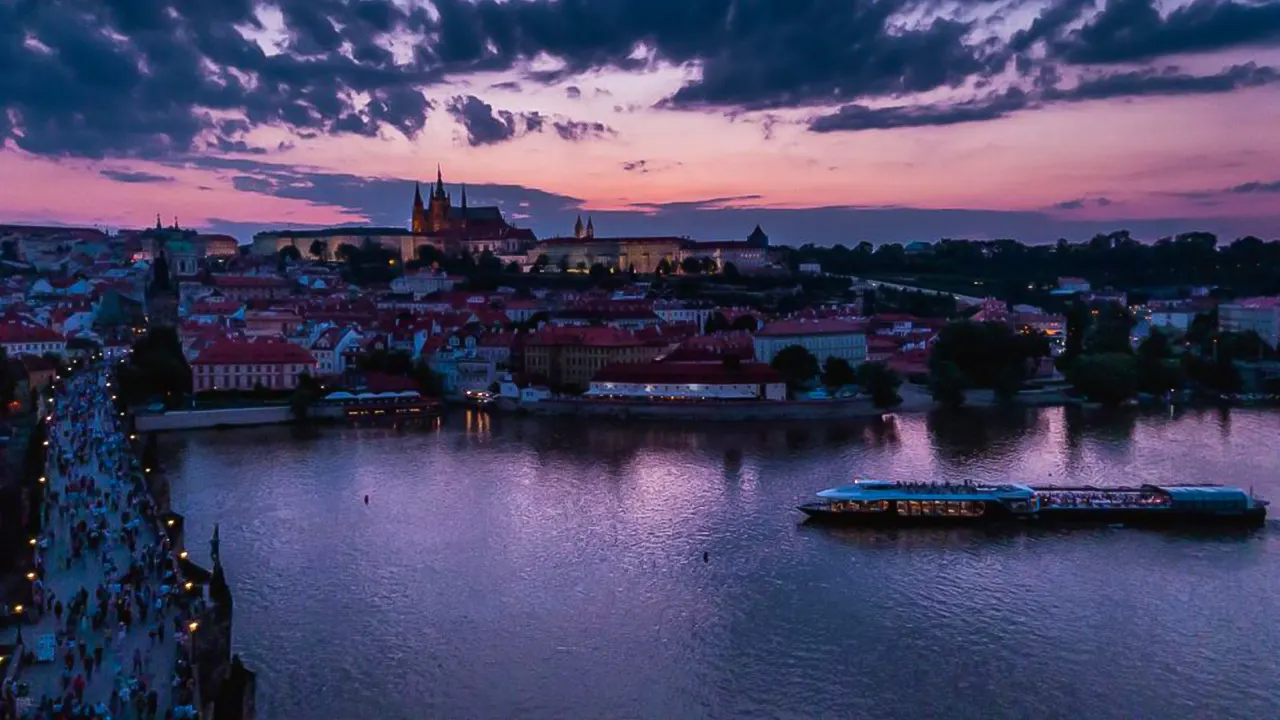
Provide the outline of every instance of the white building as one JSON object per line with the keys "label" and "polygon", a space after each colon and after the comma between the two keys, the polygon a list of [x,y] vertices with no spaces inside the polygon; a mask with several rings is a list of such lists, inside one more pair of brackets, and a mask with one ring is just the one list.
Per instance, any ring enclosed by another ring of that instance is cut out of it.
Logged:
{"label": "white building", "polygon": [[3,347],[10,358],[15,358],[20,354],[42,355],[46,353],[53,353],[61,356],[65,354],[65,338],[50,328],[16,321],[0,322],[0,347]]}
{"label": "white building", "polygon": [[606,366],[591,380],[586,396],[604,399],[631,399],[661,401],[743,400],[785,400],[787,396],[786,384],[779,373],[764,363],[745,363],[731,369],[722,362],[711,362],[671,362],[622,364]]}
{"label": "white building", "polygon": [[1219,306],[1219,326],[1224,331],[1241,333],[1251,331],[1255,332],[1274,349],[1280,341],[1280,298],[1263,297],[1257,298],[1243,299]]}
{"label": "white building", "polygon": [[714,308],[692,306],[680,301],[659,301],[654,303],[653,312],[666,324],[681,323],[693,323],[701,330],[705,325],[710,316],[714,312]]}
{"label": "white building", "polygon": [[853,320],[838,318],[823,318],[819,319],[800,318],[777,321],[769,324],[755,334],[753,341],[756,361],[770,364],[783,348],[797,344],[806,349],[822,364],[830,357],[841,358],[856,366],[866,361],[867,351],[865,325]]}
{"label": "white building", "polygon": [[405,293],[420,296],[430,294],[435,292],[452,290],[455,285],[459,282],[460,278],[426,270],[422,270],[417,272],[404,275],[393,279],[391,283],[391,290],[395,293]]}

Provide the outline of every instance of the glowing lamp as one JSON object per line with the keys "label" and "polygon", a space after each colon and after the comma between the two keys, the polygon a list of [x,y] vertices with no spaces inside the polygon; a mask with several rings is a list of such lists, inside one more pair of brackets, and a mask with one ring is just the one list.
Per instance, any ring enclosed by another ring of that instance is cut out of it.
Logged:
{"label": "glowing lamp", "polygon": [[136,434],[131,434],[129,437],[130,440],[135,440],[136,438]]}
{"label": "glowing lamp", "polygon": [[179,553],[179,558],[185,560],[188,556],[188,552],[184,550]]}
{"label": "glowing lamp", "polygon": [[46,482],[46,478],[45,476],[41,476],[39,479],[39,482],[43,484],[44,483]]}
{"label": "glowing lamp", "polygon": [[31,538],[29,541],[29,545],[34,546],[37,544],[37,540],[35,538]]}
{"label": "glowing lamp", "polygon": [[20,604],[14,606],[14,614],[22,614],[24,610],[24,606]]}
{"label": "glowing lamp", "polygon": [[194,582],[189,581],[184,584],[184,589],[188,591],[192,590],[194,586]]}
{"label": "glowing lamp", "polygon": [[195,632],[199,628],[199,624],[197,621],[193,621],[188,624],[188,628],[190,632]]}
{"label": "glowing lamp", "polygon": [[166,524],[169,528],[170,527],[174,526],[175,522],[173,519],[169,519]]}
{"label": "glowing lamp", "polygon": [[45,440],[47,441],[43,441],[43,446],[47,447],[49,445],[49,441]]}
{"label": "glowing lamp", "polygon": [[29,572],[26,576],[28,580],[30,580],[34,581],[37,577],[35,572]]}

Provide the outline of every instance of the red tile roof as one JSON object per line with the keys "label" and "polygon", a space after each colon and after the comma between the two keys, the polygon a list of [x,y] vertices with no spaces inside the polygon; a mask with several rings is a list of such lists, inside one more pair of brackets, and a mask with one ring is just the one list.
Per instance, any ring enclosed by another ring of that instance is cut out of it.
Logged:
{"label": "red tile roof", "polygon": [[315,364],[315,359],[310,352],[295,344],[277,340],[262,340],[254,341],[222,339],[205,348],[191,364],[196,365],[249,364]]}
{"label": "red tile roof", "polygon": [[287,288],[293,285],[289,281],[279,277],[259,276],[227,275],[215,275],[211,278],[215,287],[240,288]]}
{"label": "red tile roof", "polygon": [[797,336],[865,333],[866,329],[865,323],[843,318],[828,318],[818,319],[799,318],[793,319],[780,320],[770,323],[756,333],[757,336]]}
{"label": "red tile roof", "polygon": [[49,328],[18,321],[7,321],[0,324],[0,343],[36,343],[59,342],[64,340],[63,336]]}

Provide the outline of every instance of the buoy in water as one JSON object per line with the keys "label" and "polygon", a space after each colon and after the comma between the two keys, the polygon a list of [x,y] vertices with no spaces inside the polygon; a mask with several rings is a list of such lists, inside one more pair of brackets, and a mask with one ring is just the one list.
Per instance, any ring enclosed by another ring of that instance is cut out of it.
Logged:
{"label": "buoy in water", "polygon": [[709,552],[705,551],[704,552],[703,556],[704,562],[709,562]]}
{"label": "buoy in water", "polygon": [[369,503],[369,495],[365,494],[367,495],[364,495],[364,504],[368,505]]}

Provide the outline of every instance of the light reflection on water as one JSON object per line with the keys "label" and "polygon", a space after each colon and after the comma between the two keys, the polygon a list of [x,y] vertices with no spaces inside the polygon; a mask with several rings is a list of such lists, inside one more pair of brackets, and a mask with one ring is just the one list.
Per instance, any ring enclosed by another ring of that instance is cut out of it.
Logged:
{"label": "light reflection on water", "polygon": [[898,418],[890,423],[701,426],[536,421],[464,411],[426,430],[330,429],[305,440],[282,428],[198,433],[162,438],[177,509],[186,514],[192,555],[204,557],[213,522],[222,522],[222,550],[237,601],[235,645],[259,675],[259,705],[264,718],[574,717],[1161,718],[1280,717],[1277,542],[1273,531],[1210,538],[1111,529],[998,533],[978,529],[860,532],[803,526],[792,505],[856,475],[911,479],[1121,483],[1221,480],[1280,500],[1275,439],[1280,415],[1246,411],[1103,417],[1058,409],[998,414]]}

